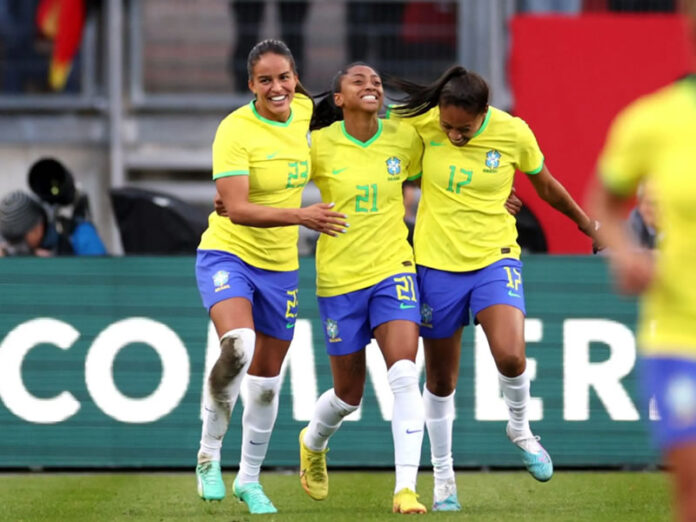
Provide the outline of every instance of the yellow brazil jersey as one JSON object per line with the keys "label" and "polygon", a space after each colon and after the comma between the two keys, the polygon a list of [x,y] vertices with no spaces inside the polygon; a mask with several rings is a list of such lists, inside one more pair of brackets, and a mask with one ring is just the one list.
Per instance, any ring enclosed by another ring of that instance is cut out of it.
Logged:
{"label": "yellow brazil jersey", "polygon": [[[460,272],[480,269],[504,258],[519,258],[520,248],[516,241],[517,235],[514,217],[505,210],[504,204],[510,192],[516,169],[529,174],[536,174],[541,171],[544,159],[534,136],[524,121],[490,106],[481,128],[464,147],[453,146],[439,124],[439,108],[435,107],[423,115],[402,120],[414,126],[424,142],[422,193],[417,212],[414,241],[415,255],[417,264],[441,270]],[[391,118],[397,114],[390,111]]]}
{"label": "yellow brazil jersey", "polygon": [[599,160],[598,168],[602,181],[611,192],[620,195],[632,195],[640,181],[647,181],[656,203],[658,225],[662,236],[656,257],[656,277],[653,284],[642,298],[639,331],[639,343],[647,353],[681,354],[696,357],[696,76],[680,81],[638,100],[621,112],[612,125],[607,142]]}
{"label": "yellow brazil jersey", "polygon": [[316,256],[317,276],[317,294],[322,297],[334,296],[369,287],[394,274],[402,272],[415,272],[412,249],[407,241],[407,229],[403,220],[405,211],[403,203],[402,183],[407,179],[417,177],[421,169],[422,142],[413,128],[398,122],[379,120],[377,133],[367,142],[361,142],[348,134],[342,121],[312,133],[312,178],[320,190],[323,202],[335,202],[335,210],[348,216],[349,227],[346,232],[335,237],[322,234],[318,241]]}
{"label": "yellow brazil jersey", "polygon": [[[213,179],[240,175],[249,176],[249,201],[256,204],[281,208],[298,208],[301,204],[301,193],[309,178],[310,172],[310,153],[308,141],[308,130],[312,112],[312,101],[300,94],[296,94],[291,105],[291,115],[287,122],[282,123],[265,119],[257,113],[253,102],[232,112],[219,124],[213,145]],[[220,250],[233,253],[250,265],[267,270],[284,271],[296,270],[298,266],[297,252],[298,226],[290,226],[266,228],[253,227],[234,224],[229,218],[219,216],[213,212],[209,218],[209,226],[202,236],[199,249]]]}

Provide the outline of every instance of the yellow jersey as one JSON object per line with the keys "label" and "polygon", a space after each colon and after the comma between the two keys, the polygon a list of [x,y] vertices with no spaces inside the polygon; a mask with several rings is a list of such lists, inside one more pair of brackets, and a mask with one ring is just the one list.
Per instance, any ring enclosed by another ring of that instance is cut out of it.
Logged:
{"label": "yellow jersey", "polygon": [[333,237],[322,234],[318,240],[316,256],[317,278],[317,295],[323,297],[338,295],[369,287],[394,274],[404,272],[415,272],[412,249],[407,240],[408,231],[404,221],[405,208],[403,202],[402,184],[406,179],[419,177],[421,170],[422,143],[416,132],[408,125],[379,119],[377,132],[368,142],[361,142],[348,134],[342,121],[311,133],[312,179],[320,190],[323,202],[335,202],[334,210],[347,215],[349,226],[344,234]]}
{"label": "yellow jersey", "polygon": [[[494,107],[489,108],[481,127],[465,146],[459,147],[452,145],[445,132],[441,129],[439,108],[435,107],[420,116],[402,119],[417,130],[424,143],[423,170],[421,185],[422,193],[417,212],[414,241],[416,264],[440,270],[459,272],[477,270],[504,258],[519,259],[520,249],[518,244],[515,218],[505,210],[504,204],[510,192],[516,169],[531,175],[541,172],[544,158],[533,133],[524,121]],[[397,115],[390,110],[389,117]]]}
{"label": "yellow jersey", "polygon": [[639,343],[646,353],[696,356],[696,77],[689,77],[639,99],[622,111],[612,124],[605,147],[599,159],[598,168],[601,180],[610,192],[624,197],[633,194],[641,181],[646,180],[655,199],[659,227],[662,238],[657,247],[655,281],[642,297],[638,336]]}
{"label": "yellow jersey", "polygon": [[[301,192],[309,179],[311,166],[308,133],[313,105],[310,99],[300,94],[295,94],[289,119],[283,123],[269,120],[258,114],[253,101],[229,114],[219,125],[213,144],[213,180],[228,176],[249,176],[249,202],[261,205],[282,208],[298,208],[301,204]],[[219,216],[214,212],[209,215],[209,225],[200,242],[198,249],[221,250],[235,254],[248,264],[263,269],[278,271],[298,270],[298,226],[290,226],[263,228],[234,224],[229,218]]]}

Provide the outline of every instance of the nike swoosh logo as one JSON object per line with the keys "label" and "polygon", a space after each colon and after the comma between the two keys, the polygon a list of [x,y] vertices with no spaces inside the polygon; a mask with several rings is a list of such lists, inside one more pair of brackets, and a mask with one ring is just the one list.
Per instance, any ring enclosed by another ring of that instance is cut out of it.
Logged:
{"label": "nike swoosh logo", "polygon": [[347,170],[347,166],[346,168],[336,169],[332,169],[332,174],[335,175],[336,175],[346,170]]}
{"label": "nike swoosh logo", "polygon": [[438,146],[442,146],[443,144],[442,142],[438,142],[431,140],[430,142],[430,146],[434,146],[432,147]]}
{"label": "nike swoosh logo", "polygon": [[413,430],[407,429],[406,432],[407,434],[411,434],[418,433],[424,431],[421,429]]}
{"label": "nike swoosh logo", "polygon": [[252,445],[263,445],[266,443],[262,442],[255,442],[252,440],[251,440],[248,442]]}
{"label": "nike swoosh logo", "polygon": [[295,324],[293,323],[286,323],[286,329],[289,329],[294,328]]}
{"label": "nike swoosh logo", "polygon": [[266,158],[269,159],[269,160],[274,158],[278,153],[279,152],[274,152],[274,153],[267,155]]}
{"label": "nike swoosh logo", "polygon": [[400,309],[412,309],[416,307],[415,305],[407,305],[403,303],[400,303]]}
{"label": "nike swoosh logo", "polygon": [[508,290],[508,296],[512,297],[516,297],[519,298],[522,296],[510,290],[509,292]]}

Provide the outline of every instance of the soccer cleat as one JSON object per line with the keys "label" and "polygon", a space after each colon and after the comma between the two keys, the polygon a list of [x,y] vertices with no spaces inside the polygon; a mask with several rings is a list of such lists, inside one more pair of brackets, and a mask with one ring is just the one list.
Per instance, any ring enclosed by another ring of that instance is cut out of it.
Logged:
{"label": "soccer cleat", "polygon": [[310,497],[315,500],[324,500],[328,495],[328,490],[329,482],[326,461],[326,455],[328,448],[322,451],[313,451],[306,447],[303,441],[304,435],[308,428],[301,429],[299,437],[300,453],[300,481],[303,488]]}
{"label": "soccer cleat", "polygon": [[407,488],[403,488],[393,496],[393,512],[403,514],[423,514],[427,512],[426,507],[418,501],[418,495],[413,491]]}
{"label": "soccer cleat", "polygon": [[524,434],[517,434],[513,433],[508,422],[506,430],[507,435],[511,442],[517,446],[521,453],[523,462],[530,473],[536,480],[543,482],[550,480],[553,474],[553,466],[552,461],[547,451],[543,448],[539,442],[540,438],[531,434],[531,432]]}
{"label": "soccer cleat", "polygon": [[208,460],[198,464],[196,468],[196,472],[198,491],[199,496],[204,500],[214,500],[221,501],[226,495],[225,485],[222,478],[220,465],[219,461]]}
{"label": "soccer cleat", "polygon": [[461,506],[457,498],[457,494],[456,483],[454,479],[449,479],[445,481],[436,481],[435,484],[433,494],[433,502],[432,511],[461,511]]}
{"label": "soccer cleat", "polygon": [[240,484],[237,477],[233,483],[233,494],[242,502],[246,503],[251,514],[268,514],[277,513],[277,510],[270,500],[263,491],[261,484],[257,482],[244,484]]}

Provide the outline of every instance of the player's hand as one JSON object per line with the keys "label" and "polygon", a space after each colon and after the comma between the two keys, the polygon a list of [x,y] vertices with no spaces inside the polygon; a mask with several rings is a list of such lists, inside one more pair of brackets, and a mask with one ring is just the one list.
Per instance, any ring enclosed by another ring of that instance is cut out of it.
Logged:
{"label": "player's hand", "polygon": [[512,215],[515,216],[519,213],[523,205],[522,201],[516,196],[516,190],[513,186],[509,195],[507,199],[504,204],[505,209]]}
{"label": "player's hand", "polygon": [[225,217],[229,217],[223,201],[221,195],[216,191],[213,199],[214,209],[216,213],[220,216]]}
{"label": "player's hand", "polygon": [[346,233],[346,229],[349,225],[346,221],[347,215],[333,211],[334,203],[318,203],[300,209],[300,224],[308,228],[334,237],[342,233]]}
{"label": "player's hand", "polygon": [[640,249],[640,250],[629,252],[622,254],[610,254],[610,260],[612,269],[615,274],[616,281],[620,291],[627,294],[639,294],[646,290],[650,285],[654,278],[655,267],[654,254],[648,250]]}

